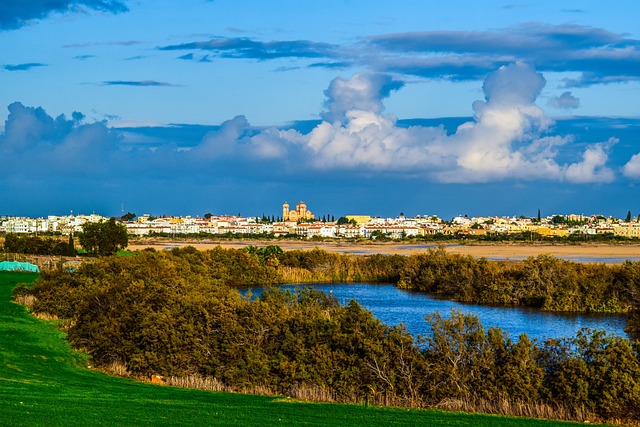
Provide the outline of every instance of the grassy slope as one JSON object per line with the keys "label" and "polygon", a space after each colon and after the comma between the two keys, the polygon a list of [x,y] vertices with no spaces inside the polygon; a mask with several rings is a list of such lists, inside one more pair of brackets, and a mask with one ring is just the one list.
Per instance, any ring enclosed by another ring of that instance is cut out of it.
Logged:
{"label": "grassy slope", "polygon": [[11,291],[17,283],[34,281],[37,276],[32,274],[12,273],[0,273],[0,425],[31,425],[64,426],[87,425],[236,425],[240,426],[297,425],[348,426],[367,425],[406,426],[421,425],[473,426],[527,426],[574,425],[578,424],[489,416],[344,405],[302,403],[278,398],[209,392],[151,385],[113,377],[89,369],[87,356],[72,350],[62,334],[52,322],[43,322],[33,317],[21,306],[10,302]]}

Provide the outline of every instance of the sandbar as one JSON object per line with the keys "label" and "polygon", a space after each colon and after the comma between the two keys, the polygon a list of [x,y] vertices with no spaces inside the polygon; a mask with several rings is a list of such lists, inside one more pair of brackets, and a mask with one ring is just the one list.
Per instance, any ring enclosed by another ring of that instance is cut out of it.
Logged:
{"label": "sandbar", "polygon": [[[446,243],[440,245],[449,253],[464,254],[479,258],[486,258],[492,260],[520,260],[530,257],[544,254],[562,258],[587,262],[606,262],[611,263],[622,262],[626,260],[640,261],[640,245],[635,243],[621,244],[563,244],[541,243],[500,243],[482,244],[476,243],[470,244]],[[295,250],[308,250],[317,248],[330,252],[364,255],[382,254],[387,255],[395,254],[410,255],[425,252],[432,248],[438,248],[438,243],[361,242],[328,242],[285,240],[272,241],[268,240],[235,240],[203,241],[153,240],[141,241],[132,240],[129,245],[128,250],[141,250],[149,247],[159,250],[168,250],[175,247],[192,246],[199,250],[207,250],[217,247],[241,249],[250,245],[261,247],[269,245],[279,245],[284,251]]]}

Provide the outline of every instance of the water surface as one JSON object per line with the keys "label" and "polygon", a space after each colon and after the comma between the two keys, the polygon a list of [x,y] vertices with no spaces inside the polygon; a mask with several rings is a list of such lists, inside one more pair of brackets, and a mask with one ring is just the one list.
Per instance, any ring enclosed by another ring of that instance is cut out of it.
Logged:
{"label": "water surface", "polygon": [[[439,311],[444,317],[448,317],[452,309],[476,315],[485,327],[499,327],[508,333],[511,339],[516,340],[523,332],[533,339],[544,340],[548,338],[574,337],[581,328],[599,329],[627,338],[624,328],[626,323],[626,317],[615,315],[574,315],[550,313],[532,309],[488,306],[461,303],[440,299],[421,293],[402,290],[390,284],[330,284],[326,285],[313,285],[314,288],[333,295],[343,306],[353,299],[369,310],[386,325],[404,324],[413,336],[426,335],[430,332],[424,317]],[[294,290],[295,285],[285,285],[284,289]],[[260,295],[261,289],[251,289],[255,295]]]}

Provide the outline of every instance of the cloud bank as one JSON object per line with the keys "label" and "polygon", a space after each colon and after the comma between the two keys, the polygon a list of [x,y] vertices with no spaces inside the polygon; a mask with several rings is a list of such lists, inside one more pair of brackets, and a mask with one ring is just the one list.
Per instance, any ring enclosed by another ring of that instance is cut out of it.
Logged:
{"label": "cloud bank", "polygon": [[[465,81],[482,80],[495,69],[516,62],[535,64],[536,69],[543,72],[579,72],[578,78],[567,78],[564,83],[565,88],[585,87],[597,84],[621,83],[640,80],[640,41],[623,34],[617,34],[601,28],[572,24],[553,25],[538,23],[529,23],[491,31],[432,31],[385,34],[362,38],[354,44],[341,46],[306,40],[278,40],[266,42],[249,38],[231,37],[218,37],[203,41],[197,41],[159,47],[163,51],[187,51],[178,58],[209,63],[211,57],[253,59],[263,61],[284,58],[315,59],[306,67],[344,68],[352,66],[364,67],[373,73],[389,73],[431,79],[447,79],[453,81]],[[206,52],[204,56],[195,52]]]}
{"label": "cloud bank", "polygon": [[[255,129],[243,115],[230,119],[189,146],[174,143],[148,144],[136,142],[131,132],[109,128],[105,122],[85,123],[83,114],[75,112],[69,120],[63,115],[53,118],[41,108],[27,107],[19,103],[10,104],[4,132],[0,135],[0,153],[5,161],[5,173],[43,177],[60,176],[95,179],[137,175],[169,179],[176,175],[197,177],[220,176],[226,172],[243,170],[254,175],[293,177],[338,173],[361,177],[369,174],[438,183],[472,184],[476,183],[541,181],[579,184],[612,182],[617,179],[615,169],[609,165],[609,153],[617,142],[615,138],[591,144],[581,144],[572,161],[560,160],[559,151],[576,143],[574,135],[554,135],[554,123],[535,102],[546,82],[543,76],[528,64],[518,62],[499,68],[488,75],[483,84],[484,99],[472,103],[473,118],[449,132],[442,126],[399,126],[396,118],[385,111],[383,100],[393,92],[402,88],[404,83],[387,75],[358,73],[349,78],[336,78],[328,85],[321,122],[307,132],[279,128]],[[640,154],[636,154],[622,169],[622,175],[630,179],[640,179]]]}
{"label": "cloud bank", "polygon": [[508,180],[546,180],[576,183],[611,182],[614,178],[614,172],[606,166],[608,144],[589,146],[577,163],[561,164],[556,161],[558,147],[572,141],[571,136],[548,135],[552,122],[534,102],[546,83],[544,77],[527,64],[515,63],[500,68],[488,75],[483,85],[485,99],[473,103],[474,120],[460,125],[454,134],[447,135],[442,128],[416,126],[404,128],[397,127],[395,117],[383,113],[382,99],[388,95],[391,88],[400,88],[399,84],[390,87],[391,80],[382,78],[378,75],[357,74],[348,81],[337,79],[330,84],[325,105],[329,110],[324,116],[345,117],[345,121],[324,121],[308,134],[282,134],[281,138],[292,144],[302,145],[311,155],[309,159],[311,166],[320,169],[339,168],[380,171],[404,172],[442,183],[481,183]]}

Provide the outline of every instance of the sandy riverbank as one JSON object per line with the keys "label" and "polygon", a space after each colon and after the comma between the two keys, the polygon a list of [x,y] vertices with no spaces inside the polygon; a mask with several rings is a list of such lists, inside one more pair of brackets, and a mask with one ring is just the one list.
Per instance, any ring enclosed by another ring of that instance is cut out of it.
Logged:
{"label": "sandy riverbank", "polygon": [[[640,260],[640,244],[590,244],[578,245],[556,244],[500,243],[494,244],[471,244],[467,245],[451,244],[444,245],[448,252],[464,254],[491,259],[511,259],[515,260],[542,254],[547,254],[563,258],[578,258],[590,260],[609,260],[621,262],[626,259]],[[298,249],[307,250],[317,247],[330,252],[349,253],[364,255],[371,254],[397,254],[408,255],[426,251],[430,247],[437,247],[437,244],[403,244],[392,242],[379,243],[325,242],[293,241],[267,241],[232,240],[207,242],[191,241],[132,241],[128,250],[139,250],[149,247],[159,250],[169,249],[175,247],[192,246],[200,250],[205,250],[220,246],[226,248],[241,248],[251,245],[259,246],[278,245],[285,251]]]}

